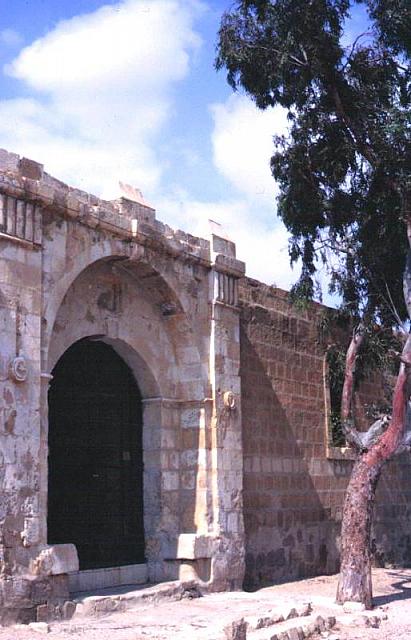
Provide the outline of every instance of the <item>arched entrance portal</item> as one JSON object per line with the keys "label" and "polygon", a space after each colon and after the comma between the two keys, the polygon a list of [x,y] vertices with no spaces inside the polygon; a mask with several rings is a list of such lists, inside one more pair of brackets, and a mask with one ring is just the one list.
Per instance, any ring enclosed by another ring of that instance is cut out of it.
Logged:
{"label": "arched entrance portal", "polygon": [[49,392],[49,471],[48,494],[48,544],[73,543],[77,546],[81,570],[140,563],[144,562],[142,430],[141,396],[130,369],[112,347],[100,341],[87,338],[77,342],[66,351],[55,366]]}

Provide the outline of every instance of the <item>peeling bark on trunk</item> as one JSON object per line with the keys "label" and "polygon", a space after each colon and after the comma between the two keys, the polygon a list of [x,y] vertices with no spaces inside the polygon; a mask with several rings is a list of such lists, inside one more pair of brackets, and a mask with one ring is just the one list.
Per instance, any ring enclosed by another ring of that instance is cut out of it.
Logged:
{"label": "peeling bark on trunk", "polygon": [[[359,325],[354,333],[347,351],[345,365],[345,374],[341,404],[341,416],[343,423],[347,423],[352,418],[353,402],[352,402],[354,390],[355,374],[356,361],[361,347],[364,340],[364,335],[363,328]],[[349,430],[350,428],[347,424],[345,429]]]}
{"label": "peeling bark on trunk", "polygon": [[361,456],[355,462],[346,494],[343,512],[341,540],[341,560],[340,575],[336,600],[340,605],[347,601],[362,602],[368,610],[372,608],[371,556],[370,545],[370,538],[376,486],[380,475],[380,467],[370,467],[366,464]]}
{"label": "peeling bark on trunk", "polygon": [[409,336],[402,352],[402,359],[393,396],[393,408],[391,421],[387,429],[370,449],[360,454],[355,463],[347,490],[343,509],[341,543],[341,568],[336,600],[341,604],[347,601],[362,602],[368,610],[372,608],[371,559],[371,530],[376,488],[383,464],[394,454],[400,443],[404,433],[406,408],[408,371],[411,360],[411,339]]}

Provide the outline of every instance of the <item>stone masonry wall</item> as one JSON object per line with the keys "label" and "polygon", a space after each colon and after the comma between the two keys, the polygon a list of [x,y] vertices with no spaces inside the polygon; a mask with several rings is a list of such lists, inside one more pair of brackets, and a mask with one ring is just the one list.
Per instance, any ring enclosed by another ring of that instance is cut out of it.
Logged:
{"label": "stone masonry wall", "polygon": [[[286,292],[270,287],[246,278],[240,287],[241,317],[241,369],[244,469],[244,513],[246,544],[246,588],[254,588],[280,580],[338,571],[338,550],[343,498],[352,465],[350,451],[330,446],[327,430],[327,389],[324,383],[324,359],[326,347],[319,339],[318,321],[323,308],[319,305],[312,305],[305,311],[299,312],[289,304]],[[407,458],[399,458],[384,468],[377,495],[375,535],[376,563],[410,562],[411,467]],[[381,382],[377,379],[363,382],[357,404],[359,409],[381,396]]]}
{"label": "stone masonry wall", "polygon": [[[60,615],[69,596],[68,574],[80,568],[75,543],[51,544],[48,538],[48,387],[61,357],[79,340],[99,340],[110,346],[129,368],[141,395],[143,419],[143,488],[146,574],[151,581],[193,578],[212,591],[241,588],[246,562],[246,588],[252,588],[283,579],[337,570],[338,540],[343,496],[352,464],[350,451],[330,446],[327,416],[330,399],[324,381],[324,345],[318,338],[318,320],[324,308],[317,304],[300,313],[288,304],[286,293],[243,277],[246,265],[237,259],[234,244],[214,231],[206,241],[168,227],[156,219],[155,212],[133,188],[126,186],[118,200],[106,201],[68,186],[47,174],[39,163],[0,150],[0,529],[0,623],[30,620],[37,616]],[[405,459],[389,464],[379,486],[374,556],[379,564],[411,560],[410,510],[411,478],[409,462]],[[357,409],[381,395],[381,383],[377,377],[363,383]]]}
{"label": "stone masonry wall", "polygon": [[60,358],[79,340],[99,340],[110,346],[130,369],[141,394],[143,418],[143,493],[146,568],[149,581],[194,578],[213,590],[241,587],[244,573],[244,537],[242,507],[241,407],[239,372],[239,320],[237,281],[244,273],[244,264],[235,258],[235,244],[213,233],[208,241],[176,231],[156,220],[155,212],[134,188],[123,185],[119,199],[108,202],[66,185],[47,174],[39,163],[0,150],[0,465],[2,492],[0,498],[0,623],[30,620],[41,614],[60,615],[68,596],[68,573],[79,570],[77,551],[72,541],[52,545],[48,539],[48,386]]}

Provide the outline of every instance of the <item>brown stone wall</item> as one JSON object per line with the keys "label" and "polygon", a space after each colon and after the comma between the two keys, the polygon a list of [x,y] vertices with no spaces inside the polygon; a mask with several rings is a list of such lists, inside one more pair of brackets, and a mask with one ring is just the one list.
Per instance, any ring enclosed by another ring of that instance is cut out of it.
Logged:
{"label": "brown stone wall", "polygon": [[[342,503],[352,464],[350,452],[330,446],[327,430],[324,357],[327,346],[319,339],[318,322],[321,305],[311,305],[306,311],[298,311],[288,303],[286,292],[246,279],[240,288],[241,316],[241,368],[244,468],[244,513],[246,544],[246,588],[252,588],[283,579],[337,571],[338,567],[338,550]],[[378,493],[376,535],[377,558],[379,562],[410,560],[410,527],[409,522],[411,482],[408,461],[390,463],[384,472]],[[364,381],[360,390],[359,408],[381,396],[381,383],[376,379]]]}

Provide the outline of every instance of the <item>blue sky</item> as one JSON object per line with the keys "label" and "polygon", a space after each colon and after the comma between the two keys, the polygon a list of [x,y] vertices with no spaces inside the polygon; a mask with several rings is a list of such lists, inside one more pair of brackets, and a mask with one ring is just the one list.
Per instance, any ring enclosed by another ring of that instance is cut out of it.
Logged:
{"label": "blue sky", "polygon": [[157,218],[173,226],[200,235],[207,235],[209,218],[221,223],[227,235],[237,243],[237,256],[246,261],[248,275],[288,289],[298,274],[290,271],[287,250],[287,235],[275,214],[276,186],[270,175],[269,162],[272,151],[272,136],[283,131],[286,125],[285,115],[278,108],[260,113],[244,95],[232,94],[221,71],[218,75],[213,68],[216,37],[221,14],[230,4],[229,0],[126,0],[112,2],[88,0],[0,0],[0,146],[43,163],[48,172],[70,184],[109,199],[118,197],[118,181],[127,182],[141,189],[147,201],[157,209]]}

